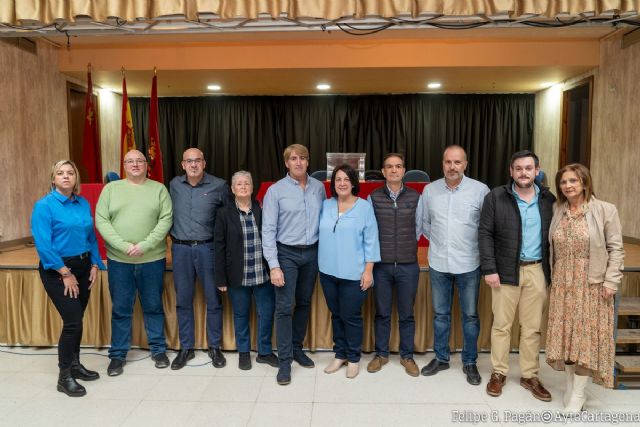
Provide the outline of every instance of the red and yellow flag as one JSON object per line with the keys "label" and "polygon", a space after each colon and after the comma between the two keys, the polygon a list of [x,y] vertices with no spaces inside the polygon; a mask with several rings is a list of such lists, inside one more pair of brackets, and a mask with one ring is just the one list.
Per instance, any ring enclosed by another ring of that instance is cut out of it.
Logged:
{"label": "red and yellow flag", "polygon": [[148,155],[150,163],[148,169],[148,177],[161,183],[164,183],[162,154],[159,142],[158,119],[158,107],[157,84],[157,79],[156,72],[154,69],[154,75],[152,81],[152,85],[150,102],[149,123],[149,138]]}
{"label": "red and yellow flag", "polygon": [[124,178],[124,157],[128,151],[136,148],[131,111],[127,93],[126,82],[124,74],[123,76],[122,112],[121,131],[121,151],[120,174],[121,178]]}
{"label": "red and yellow flag", "polygon": [[91,67],[89,63],[88,70],[88,86],[86,95],[84,121],[82,156],[82,166],[86,174],[84,177],[85,182],[90,183],[98,183],[102,182],[102,176],[100,150],[100,145],[98,128],[96,107],[94,103],[91,73]]}

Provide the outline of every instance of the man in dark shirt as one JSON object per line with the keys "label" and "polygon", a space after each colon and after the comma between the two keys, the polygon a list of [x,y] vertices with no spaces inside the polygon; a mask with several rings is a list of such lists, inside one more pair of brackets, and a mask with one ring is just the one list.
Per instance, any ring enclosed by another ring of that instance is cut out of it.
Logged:
{"label": "man in dark shirt", "polygon": [[204,171],[206,164],[203,152],[196,148],[191,148],[184,151],[182,166],[187,174],[173,178],[170,184],[170,193],[174,209],[173,226],[170,233],[173,242],[172,246],[173,274],[176,293],[176,305],[181,349],[171,365],[174,370],[183,368],[189,360],[194,359],[194,324],[193,299],[196,276],[199,278],[204,290],[207,308],[206,328],[209,353],[214,367],[221,368],[225,366],[226,360],[220,349],[222,334],[222,306],[221,297],[215,285],[214,264],[214,228],[217,209],[224,205],[230,197],[229,189],[224,180],[208,174]]}

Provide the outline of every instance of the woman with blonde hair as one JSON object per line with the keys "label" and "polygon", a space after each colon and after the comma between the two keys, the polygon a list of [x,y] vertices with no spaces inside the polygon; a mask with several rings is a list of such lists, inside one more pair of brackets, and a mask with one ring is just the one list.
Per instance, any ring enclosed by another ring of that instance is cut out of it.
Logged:
{"label": "woman with blonde hair", "polygon": [[99,269],[106,269],[100,258],[89,204],[85,198],[79,196],[80,180],[76,165],[71,160],[61,160],[53,165],[50,180],[50,192],[34,204],[31,220],[31,227],[36,249],[40,258],[39,271],[45,290],[62,318],[63,324],[58,346],[58,358],[59,374],[57,390],[73,397],[86,395],[86,389],[75,381],[78,379],[88,381],[99,379],[99,373],[86,369],[80,362],[79,357],[83,326],[83,317],[89,298],[91,288],[95,282]]}
{"label": "woman with blonde hair", "polygon": [[564,397],[564,415],[577,416],[586,402],[585,388],[590,376],[594,383],[613,388],[613,372],[615,353],[614,330],[614,296],[621,281],[624,254],[620,222],[616,206],[595,198],[590,172],[585,166],[575,163],[561,168],[556,175],[556,186],[559,192],[549,233],[551,249],[552,282],[546,348],[547,363],[557,370],[564,370],[566,377],[566,389]]}

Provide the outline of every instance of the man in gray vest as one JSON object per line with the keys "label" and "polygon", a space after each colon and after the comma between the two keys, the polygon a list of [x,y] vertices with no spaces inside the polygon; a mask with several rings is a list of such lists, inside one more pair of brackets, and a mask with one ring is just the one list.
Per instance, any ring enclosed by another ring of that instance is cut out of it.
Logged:
{"label": "man in gray vest", "polygon": [[415,190],[403,185],[402,181],[405,171],[403,154],[389,153],[384,157],[382,171],[387,183],[370,194],[369,200],[374,208],[379,230],[379,238],[382,261],[374,265],[374,293],[376,310],[375,321],[375,345],[376,355],[367,367],[368,372],[377,372],[389,361],[389,350],[390,324],[394,288],[396,293],[399,322],[401,363],[404,367],[407,374],[416,378],[419,374],[419,369],[413,358],[415,328],[414,313],[414,304],[418,286],[419,268],[417,261],[417,242],[421,234],[422,210],[421,195]]}

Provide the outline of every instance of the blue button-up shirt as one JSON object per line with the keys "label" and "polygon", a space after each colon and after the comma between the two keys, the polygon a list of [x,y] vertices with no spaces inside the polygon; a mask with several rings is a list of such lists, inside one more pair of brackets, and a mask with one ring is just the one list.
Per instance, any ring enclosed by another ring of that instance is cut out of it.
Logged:
{"label": "blue button-up shirt", "polygon": [[365,200],[358,198],[355,204],[338,218],[338,208],[336,199],[332,198],[324,201],[320,222],[319,235],[318,266],[321,272],[338,278],[350,280],[360,280],[365,268],[365,262],[379,262],[381,258],[377,223],[373,207]]}
{"label": "blue button-up shirt", "polygon": [[303,190],[299,182],[287,174],[284,178],[271,185],[267,191],[263,202],[262,235],[264,256],[271,269],[279,267],[277,248],[277,242],[288,245],[312,245],[318,241],[318,230],[322,203],[326,198],[326,191],[323,183],[311,177],[307,176],[307,184]]}
{"label": "blue button-up shirt", "polygon": [[464,176],[458,187],[452,188],[448,187],[444,178],[435,181],[425,187],[422,194],[423,210],[423,233],[430,243],[428,252],[430,267],[442,273],[460,274],[470,272],[479,267],[480,261],[478,243],[478,228],[481,211],[485,195],[489,193],[489,189],[485,184]]}
{"label": "blue button-up shirt", "polygon": [[213,238],[215,225],[216,213],[218,209],[231,200],[231,192],[223,179],[205,173],[199,183],[193,186],[189,183],[185,175],[174,177],[170,183],[170,192],[173,208],[173,224],[170,235],[179,240],[208,240]]}
{"label": "blue button-up shirt", "polygon": [[37,251],[44,269],[58,270],[64,266],[63,257],[70,257],[90,252],[91,263],[98,265],[100,269],[105,269],[99,254],[93,223],[90,206],[86,199],[78,195],[68,198],[55,190],[51,192],[36,202],[33,209],[31,220],[31,229]]}
{"label": "blue button-up shirt", "polygon": [[528,203],[520,198],[515,189],[515,184],[512,184],[512,190],[516,199],[521,216],[522,244],[520,252],[520,259],[523,261],[533,261],[542,259],[542,227],[539,207],[538,202],[539,190],[538,186],[534,184],[535,194],[534,198]]}

